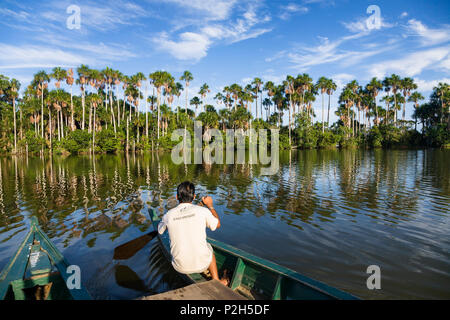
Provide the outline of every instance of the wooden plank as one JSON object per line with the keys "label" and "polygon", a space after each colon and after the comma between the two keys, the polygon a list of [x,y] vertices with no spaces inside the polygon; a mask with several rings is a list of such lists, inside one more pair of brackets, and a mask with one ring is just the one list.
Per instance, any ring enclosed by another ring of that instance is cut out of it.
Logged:
{"label": "wooden plank", "polygon": [[159,294],[138,298],[138,300],[245,300],[245,298],[240,295],[222,284],[217,280],[213,280],[204,282],[192,284],[188,286],[174,290]]}

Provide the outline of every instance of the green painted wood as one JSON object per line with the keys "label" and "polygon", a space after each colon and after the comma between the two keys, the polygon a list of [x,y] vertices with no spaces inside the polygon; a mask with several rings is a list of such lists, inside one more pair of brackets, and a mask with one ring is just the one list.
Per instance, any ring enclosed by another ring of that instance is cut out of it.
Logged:
{"label": "green painted wood", "polygon": [[231,289],[234,290],[235,290],[241,285],[243,276],[244,274],[245,265],[242,259],[240,258],[239,257],[236,261],[236,265],[234,270],[233,275],[231,282]]}
{"label": "green painted wood", "polygon": [[[48,252],[48,255],[53,263],[59,271],[64,283],[68,283],[68,279],[72,274],[67,273],[67,269],[70,265],[70,264],[56,247],[47,236],[39,227],[36,223],[36,237],[40,242],[43,249]],[[90,300],[91,298],[88,292],[82,284],[79,289],[69,289],[71,296],[76,300]]]}
{"label": "green painted wood", "polygon": [[[0,299],[3,300],[7,297],[11,298],[10,294],[13,292],[11,284],[14,280],[16,285],[24,280],[26,270],[29,266],[30,274],[33,274],[33,270],[41,275],[43,270],[48,270],[49,267],[48,262],[50,262],[50,271],[54,265],[59,273],[58,286],[55,286],[55,290],[62,290],[61,285],[68,291],[72,299],[81,300],[87,300],[92,299],[83,285],[80,289],[73,289],[69,290],[66,285],[68,277],[71,275],[66,272],[70,265],[60,252],[54,245],[44,232],[39,228],[37,218],[32,216],[30,230],[14,256],[11,259],[0,275]],[[31,265],[29,258],[32,251],[39,254],[39,258],[43,259],[42,261],[38,260],[34,266]],[[67,295],[54,293],[52,296],[63,297]],[[39,242],[39,245],[33,246],[33,241]],[[49,260],[45,261],[45,256]]]}
{"label": "green painted wood", "polygon": [[4,300],[8,291],[11,281],[18,279],[22,279],[26,269],[27,265],[29,249],[31,245],[34,238],[34,229],[33,222],[28,233],[15,254],[4,268],[0,276],[0,300]]}
{"label": "green painted wood", "polygon": [[277,281],[274,291],[273,295],[272,296],[272,300],[281,300],[281,284],[283,276],[279,275]]}
{"label": "green painted wood", "polygon": [[[318,300],[323,299],[333,299],[354,300],[359,298],[352,295],[313,279],[270,261],[266,260],[224,243],[210,238],[206,239],[212,246],[217,256],[224,256],[219,259],[223,261],[227,259],[225,256],[232,257],[228,259],[237,259],[236,267],[232,271],[232,289],[236,290],[240,287],[244,287],[249,290],[253,290],[258,295],[268,298],[305,300],[310,299]],[[170,240],[167,232],[158,237],[166,256],[171,260],[170,251]],[[149,214],[156,231],[160,219],[152,209],[149,209]],[[196,277],[187,276],[186,279],[191,283],[196,281]],[[239,263],[237,263],[242,260],[243,266]],[[218,267],[220,271],[219,263],[218,260]]]}
{"label": "green painted wood", "polygon": [[47,299],[45,300],[72,300],[73,298],[65,283],[60,274],[53,274],[41,277],[31,280],[16,280],[11,283],[12,291],[14,292],[14,296],[15,300],[29,300],[29,297],[26,296],[24,289],[32,288],[37,285],[43,286],[52,283],[52,286]]}
{"label": "green painted wood", "polygon": [[38,275],[48,273],[51,271],[52,266],[50,260],[50,259],[46,253],[41,251],[41,247],[39,243],[32,245],[31,250],[29,257],[29,264],[30,273],[33,275]]}

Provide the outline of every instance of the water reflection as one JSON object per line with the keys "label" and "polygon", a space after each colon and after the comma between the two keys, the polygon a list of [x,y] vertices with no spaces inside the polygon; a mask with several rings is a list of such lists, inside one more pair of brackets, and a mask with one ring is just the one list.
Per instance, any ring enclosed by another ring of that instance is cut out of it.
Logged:
{"label": "water reflection", "polygon": [[[260,176],[260,166],[246,164],[224,165],[173,165],[169,154],[155,154],[120,156],[113,155],[27,158],[13,157],[0,159],[0,269],[5,265],[28,230],[30,216],[37,216],[43,228],[72,263],[81,265],[87,288],[95,298],[127,299],[146,294],[161,292],[181,285],[168,263],[157,250],[155,240],[128,261],[116,261],[112,258],[115,247],[141,235],[151,229],[146,209],[152,207],[163,212],[173,205],[176,186],[185,179],[195,181],[199,194],[213,195],[216,209],[223,214],[223,228],[211,235],[220,240],[274,261],[365,298],[449,298],[450,242],[448,235],[450,201],[449,150],[386,151],[382,150],[312,150],[280,154],[280,171],[273,176]],[[382,267],[384,288],[379,293],[365,289],[365,270],[369,264],[378,264]]]}

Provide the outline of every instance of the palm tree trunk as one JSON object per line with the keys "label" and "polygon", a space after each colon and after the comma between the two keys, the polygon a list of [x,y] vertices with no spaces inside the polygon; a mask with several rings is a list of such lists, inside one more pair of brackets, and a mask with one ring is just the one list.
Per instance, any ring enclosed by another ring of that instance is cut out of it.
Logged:
{"label": "palm tree trunk", "polygon": [[92,144],[92,152],[94,155],[95,151],[95,139],[96,123],[96,107],[94,108],[93,119],[93,124],[92,137],[93,135]]}
{"label": "palm tree trunk", "polygon": [[120,123],[121,119],[120,114],[120,107],[119,94],[119,90],[118,86],[119,88],[118,84],[116,87],[116,91],[117,107],[117,123],[118,127],[120,127]]}
{"label": "palm tree trunk", "polygon": [[73,89],[71,85],[71,130],[73,131],[75,130],[74,117],[73,99]]}
{"label": "palm tree trunk", "polygon": [[331,96],[332,95],[328,94],[329,97],[328,102],[327,117],[327,128],[329,128],[329,122],[330,106],[330,102]]}
{"label": "palm tree trunk", "polygon": [[43,139],[44,137],[44,109],[43,96],[44,92],[43,89],[43,85],[42,85],[41,102],[41,126],[42,124],[41,128],[42,132],[41,133]]}
{"label": "palm tree trunk", "polygon": [[322,91],[322,133],[324,133],[324,95]]}
{"label": "palm tree trunk", "polygon": [[85,128],[85,92],[83,84],[82,86],[82,125],[81,127],[83,131]]}
{"label": "palm tree trunk", "polygon": [[157,135],[158,142],[157,145],[159,149],[160,128],[160,88],[157,88],[157,106],[158,110],[157,121],[158,122]]}
{"label": "palm tree trunk", "polygon": [[49,112],[49,127],[50,131],[49,134],[50,146],[50,150],[52,150],[52,122],[51,111],[50,107],[51,109],[50,105],[48,108]]}
{"label": "palm tree trunk", "polygon": [[16,130],[17,132],[16,125],[16,114],[15,101],[15,97],[13,97],[12,106],[13,104],[13,109],[14,127],[14,153],[17,153],[17,135]]}
{"label": "palm tree trunk", "polygon": [[145,95],[144,97],[145,101],[145,105],[146,121],[146,133],[147,141],[149,136],[148,129],[148,111],[149,113],[148,107],[147,90],[147,83],[146,81],[145,90]]}

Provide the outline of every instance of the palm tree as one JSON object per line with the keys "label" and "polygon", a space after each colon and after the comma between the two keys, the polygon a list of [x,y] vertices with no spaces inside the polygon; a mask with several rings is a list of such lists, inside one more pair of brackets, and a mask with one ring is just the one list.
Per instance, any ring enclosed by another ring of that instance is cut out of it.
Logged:
{"label": "palm tree", "polygon": [[[258,95],[260,91],[261,93],[261,88],[263,84],[263,82],[260,78],[256,77],[255,77],[252,82],[252,83],[254,86],[254,88],[253,89],[256,96],[255,102],[256,104],[256,115],[255,119],[259,118],[258,117]],[[262,118],[262,94],[261,96],[261,120]]]}
{"label": "palm tree", "polygon": [[375,77],[373,77],[370,82],[366,85],[366,89],[371,95],[373,99],[375,108],[376,119],[377,125],[379,121],[379,118],[377,104],[376,98],[379,92],[383,87],[383,84]]}
{"label": "palm tree", "polygon": [[327,90],[328,100],[327,119],[327,128],[329,128],[329,117],[330,111],[331,95],[336,91],[337,87],[336,83],[331,79],[328,79],[327,82]]}
{"label": "palm tree", "polygon": [[329,79],[328,79],[324,77],[320,77],[317,82],[316,84],[316,88],[321,90],[320,91],[322,96],[322,133],[324,133],[324,110],[324,93],[327,91],[329,83]]}
{"label": "palm tree", "polygon": [[17,153],[17,135],[16,114],[16,100],[18,97],[18,92],[20,88],[20,84],[19,81],[13,78],[10,82],[9,85],[9,92],[8,94],[12,101],[12,105],[14,124],[14,152]]}
{"label": "palm tree", "polygon": [[157,99],[158,117],[157,122],[158,120],[158,129],[157,134],[158,144],[159,146],[160,130],[160,106],[161,88],[166,85],[166,84],[168,80],[168,73],[164,71],[157,71],[155,72],[150,74],[149,77],[150,78],[153,85],[157,90]]}
{"label": "palm tree", "polygon": [[185,113],[187,113],[188,101],[188,89],[190,82],[194,79],[191,72],[190,72],[186,70],[180,78],[180,80],[185,81],[186,94],[185,99]]}
{"label": "palm tree", "polygon": [[266,111],[266,120],[268,120],[268,116],[270,112],[270,108],[272,104],[272,102],[269,98],[265,98],[262,103],[262,107],[263,105]]}
{"label": "palm tree", "polygon": [[397,101],[397,91],[401,89],[402,87],[402,80],[398,75],[394,74],[392,74],[390,78],[390,86],[393,94],[394,100],[394,124],[396,124],[397,120],[397,112],[398,108]]}
{"label": "palm tree", "polygon": [[402,116],[402,120],[405,121],[406,109],[406,105],[407,97],[409,97],[411,93],[411,91],[417,89],[417,86],[412,78],[406,77],[401,82],[401,87],[403,94],[404,98],[403,111]]}
{"label": "palm tree", "polygon": [[44,93],[48,86],[48,82],[50,81],[50,78],[45,71],[42,70],[40,71],[34,75],[34,78],[33,82],[35,87],[37,88],[36,93],[41,96],[41,130],[42,138],[44,138]]}
{"label": "palm tree", "polygon": [[289,97],[289,123],[288,127],[289,139],[289,144],[291,147],[291,108],[292,110],[294,109],[293,105],[293,101],[292,97],[295,92],[294,83],[295,85],[295,80],[292,76],[288,75],[283,83],[285,90],[285,94],[290,96]]}
{"label": "palm tree", "polygon": [[235,83],[231,85],[229,89],[230,89],[232,97],[234,100],[234,110],[236,110],[238,98],[241,96],[242,91],[243,91],[241,86]]}
{"label": "palm tree", "polygon": [[70,87],[71,89],[70,96],[71,94],[70,102],[71,110],[71,114],[70,127],[73,132],[76,128],[74,121],[74,116],[73,97],[73,90],[74,76],[73,69],[71,68],[67,71],[66,80],[66,85],[67,83]]}
{"label": "palm tree", "polygon": [[382,84],[384,88],[384,90],[387,94],[387,98],[385,97],[381,100],[386,102],[387,106],[385,119],[387,119],[387,123],[389,123],[390,105],[391,99],[388,97],[390,97],[391,87],[391,78],[386,76],[382,82]]}
{"label": "palm tree", "polygon": [[[205,82],[200,88],[199,92],[197,93],[200,94],[203,99],[207,99],[206,98],[207,95],[210,91],[209,87]],[[205,112],[205,107],[204,105],[205,101],[203,104],[203,108]]]}
{"label": "palm tree", "polygon": [[[439,82],[437,86],[432,89],[436,92],[437,96],[441,102],[441,112],[440,121],[442,124],[445,112],[446,106],[450,101],[449,102],[450,89],[450,85],[446,83],[443,83]],[[450,115],[449,118],[450,120]]]}
{"label": "palm tree", "polygon": [[296,91],[301,97],[300,101],[302,108],[303,112],[306,107],[306,103],[305,98],[306,92],[310,91],[313,87],[312,78],[307,74],[305,73],[300,75],[300,73],[296,78],[295,82]]}
{"label": "palm tree", "polygon": [[[414,92],[411,94],[410,95],[408,99],[408,102],[414,102],[414,106],[415,112],[414,110],[414,115],[416,114],[416,110],[418,109],[419,105],[419,101],[423,100],[425,98],[418,92]],[[415,121],[415,130],[417,130],[417,118],[418,117],[414,116]]]}
{"label": "palm tree", "polygon": [[197,106],[202,104],[202,101],[196,96],[194,96],[190,101],[190,105],[195,105],[195,114],[196,116],[197,108],[199,107]]}
{"label": "palm tree", "polygon": [[81,66],[77,68],[77,71],[79,79],[77,79],[77,84],[81,85],[80,86],[81,91],[82,95],[82,118],[81,129],[84,130],[85,128],[85,89],[86,91],[85,85],[89,82],[89,78],[90,70],[88,66],[82,64]]}
{"label": "palm tree", "polygon": [[[267,81],[264,86],[263,89],[265,91],[267,91],[267,95],[269,100],[274,96],[276,87],[272,81]],[[270,115],[270,104],[269,107],[269,113],[268,118]]]}

